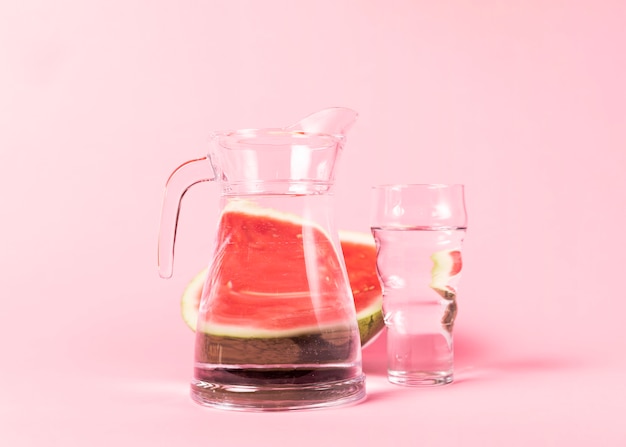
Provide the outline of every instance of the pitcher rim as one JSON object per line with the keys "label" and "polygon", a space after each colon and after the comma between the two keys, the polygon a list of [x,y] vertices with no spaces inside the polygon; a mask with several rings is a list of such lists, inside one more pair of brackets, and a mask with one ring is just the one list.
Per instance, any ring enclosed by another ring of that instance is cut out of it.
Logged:
{"label": "pitcher rim", "polygon": [[[229,149],[236,150],[242,148],[233,147],[228,145],[220,144],[219,142],[221,138],[226,138],[240,136],[244,137],[246,136],[262,138],[262,137],[283,136],[294,138],[301,137],[303,140],[308,138],[319,137],[328,139],[331,144],[325,145],[322,147],[311,147],[311,150],[327,148],[332,145],[343,143],[346,139],[346,135],[320,132],[310,132],[299,130],[292,130],[281,128],[244,128],[242,129],[228,129],[211,132],[209,136],[210,141],[218,142],[222,147]],[[294,144],[286,142],[283,144],[276,144],[268,143],[268,145],[272,145],[278,148],[282,147],[291,148]],[[244,142],[239,144],[245,145]]]}

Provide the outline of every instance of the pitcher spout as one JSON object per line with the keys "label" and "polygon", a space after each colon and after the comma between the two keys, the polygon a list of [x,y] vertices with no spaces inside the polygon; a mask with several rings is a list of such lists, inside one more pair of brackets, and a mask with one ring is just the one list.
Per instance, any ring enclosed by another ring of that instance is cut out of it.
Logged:
{"label": "pitcher spout", "polygon": [[286,130],[295,131],[300,131],[312,133],[322,133],[334,135],[345,135],[355,122],[358,116],[357,112],[351,109],[343,107],[333,107],[318,111],[285,128]]}

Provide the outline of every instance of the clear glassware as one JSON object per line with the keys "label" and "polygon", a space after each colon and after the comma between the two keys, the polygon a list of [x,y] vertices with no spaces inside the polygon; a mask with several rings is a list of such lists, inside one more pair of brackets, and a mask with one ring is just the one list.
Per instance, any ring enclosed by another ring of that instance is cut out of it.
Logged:
{"label": "clear glassware", "polygon": [[353,298],[333,217],[333,186],[336,160],[345,143],[345,132],[357,115],[349,109],[327,109],[287,128],[217,132],[212,135],[209,156],[182,164],[169,178],[164,199],[159,246],[159,265],[161,277],[171,277],[174,244],[181,199],[191,185],[204,181],[216,181],[220,187],[220,217],[208,274],[201,298],[196,333],[194,378],[191,385],[191,397],[200,404],[227,409],[272,411],[325,407],[357,402],[365,397],[365,383],[361,363],[361,348]]}
{"label": "clear glassware", "polygon": [[454,358],[453,343],[453,328],[457,310],[457,288],[462,266],[462,246],[467,226],[467,215],[465,205],[463,185],[422,184],[376,185],[372,191],[371,214],[371,229],[377,245],[377,270],[383,291],[383,307],[387,336],[388,380],[395,384],[411,386],[448,384],[453,381]]}

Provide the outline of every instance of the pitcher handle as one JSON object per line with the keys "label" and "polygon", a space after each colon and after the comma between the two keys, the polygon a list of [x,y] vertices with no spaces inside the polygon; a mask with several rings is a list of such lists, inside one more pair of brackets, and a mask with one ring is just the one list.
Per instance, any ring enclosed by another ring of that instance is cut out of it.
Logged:
{"label": "pitcher handle", "polygon": [[213,172],[207,157],[203,157],[198,159],[188,161],[179,166],[169,177],[166,184],[162,206],[158,245],[158,264],[159,274],[161,278],[171,278],[173,271],[174,249],[181,203],[182,199],[190,187],[198,183],[215,180],[215,177],[207,178],[207,173]]}

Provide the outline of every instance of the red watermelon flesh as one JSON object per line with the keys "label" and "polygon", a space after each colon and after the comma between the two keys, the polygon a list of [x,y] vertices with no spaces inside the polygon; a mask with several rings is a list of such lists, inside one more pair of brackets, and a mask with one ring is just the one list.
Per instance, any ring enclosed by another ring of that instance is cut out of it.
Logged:
{"label": "red watermelon flesh", "polygon": [[[320,227],[296,217],[241,201],[229,204],[222,214],[217,239],[218,243],[210,281],[205,288],[213,293],[211,299],[204,300],[206,308],[201,309],[197,329],[202,333],[232,337],[255,338],[288,337],[303,334],[313,334],[358,324],[361,340],[365,344],[381,331],[384,325],[382,318],[382,295],[375,269],[376,250],[371,236],[363,233],[341,233],[341,244],[349,279],[346,284],[338,253],[327,235]],[[201,280],[197,278],[190,283],[183,298],[183,315],[190,326],[194,327]],[[349,294],[348,286],[352,288],[356,310],[356,317],[351,302],[345,299],[345,294]]]}

